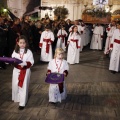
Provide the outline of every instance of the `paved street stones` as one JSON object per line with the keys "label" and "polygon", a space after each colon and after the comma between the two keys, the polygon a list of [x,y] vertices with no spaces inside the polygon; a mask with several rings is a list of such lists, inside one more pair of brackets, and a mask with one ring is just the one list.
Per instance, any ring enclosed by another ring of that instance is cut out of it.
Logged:
{"label": "paved street stones", "polygon": [[70,65],[70,69],[68,77],[66,79],[67,95],[67,99],[63,101],[60,103],[55,104],[55,105],[48,102],[48,92],[49,86],[48,84],[44,82],[47,65],[49,63],[45,63],[43,64],[42,62],[38,63],[39,56],[35,55],[35,64],[32,69],[32,73],[30,85],[29,90],[29,97],[28,102],[24,110],[19,112],[18,108],[19,104],[18,103],[14,103],[11,99],[12,70],[13,68],[12,66],[8,66],[6,70],[0,70],[0,120],[120,120],[120,73],[115,74],[111,74],[109,70],[108,69],[109,63],[109,59],[105,57],[101,51],[83,51],[81,54],[80,59],[81,57],[80,63],[75,65]]}

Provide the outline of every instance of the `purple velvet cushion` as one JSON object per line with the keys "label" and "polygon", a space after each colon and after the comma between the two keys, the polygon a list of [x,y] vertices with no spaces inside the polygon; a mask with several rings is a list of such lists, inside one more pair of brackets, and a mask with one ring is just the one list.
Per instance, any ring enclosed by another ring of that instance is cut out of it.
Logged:
{"label": "purple velvet cushion", "polygon": [[64,80],[64,74],[55,73],[52,73],[48,74],[45,80],[45,82],[49,83],[54,84],[62,83]]}
{"label": "purple velvet cushion", "polygon": [[13,64],[14,63],[18,64],[22,63],[22,61],[16,58],[6,57],[0,57],[0,61],[9,63]]}

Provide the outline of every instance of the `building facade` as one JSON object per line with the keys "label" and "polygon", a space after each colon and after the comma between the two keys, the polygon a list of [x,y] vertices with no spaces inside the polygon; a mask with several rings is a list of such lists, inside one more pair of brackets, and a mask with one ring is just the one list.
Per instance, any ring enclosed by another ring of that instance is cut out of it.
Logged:
{"label": "building facade", "polygon": [[16,16],[20,18],[21,17],[25,14],[30,13],[32,13],[33,12],[35,7],[40,6],[40,0],[7,0],[7,3],[8,7],[12,13]]}
{"label": "building facade", "polygon": [[21,18],[26,11],[27,5],[28,5],[30,0],[7,0],[7,3],[8,7],[13,14],[18,17]]}
{"label": "building facade", "polygon": [[[54,15],[53,12],[55,7],[59,6],[63,6],[67,8],[69,12],[68,18],[72,20],[81,19],[82,19],[82,14],[85,9],[90,9],[96,6],[97,5],[93,5],[93,2],[95,2],[95,0],[73,0],[75,1],[71,0],[41,0],[41,6],[45,6],[52,7],[53,9],[52,11],[48,10],[41,10],[41,16],[42,18],[45,17],[45,14],[48,14],[51,19],[54,19]],[[120,8],[120,0],[107,0],[106,4],[103,6],[106,11],[114,12],[116,10]]]}
{"label": "building facade", "polygon": [[[16,16],[20,18],[21,17],[22,17],[24,13],[29,12],[33,12],[31,11],[27,11],[28,6],[30,3],[32,1],[31,6],[37,7],[38,6],[43,6],[52,7],[53,9],[53,10],[44,10],[38,11],[38,13],[40,17],[40,18],[44,18],[47,13],[51,19],[54,19],[54,10],[58,5],[59,6],[63,6],[68,9],[69,13],[68,18],[72,20],[80,19],[82,18],[82,14],[85,9],[90,9],[94,7],[93,4],[93,0],[89,0],[88,2],[88,0],[7,0],[7,4],[9,9],[10,9],[12,13],[16,15]],[[111,12],[113,12],[118,9],[120,8],[120,0],[108,0],[108,4],[104,6],[104,8],[107,12],[111,6]],[[35,3],[38,5],[33,5],[33,3]],[[40,2],[38,3],[37,1],[38,1]],[[33,10],[34,12],[34,9]]]}

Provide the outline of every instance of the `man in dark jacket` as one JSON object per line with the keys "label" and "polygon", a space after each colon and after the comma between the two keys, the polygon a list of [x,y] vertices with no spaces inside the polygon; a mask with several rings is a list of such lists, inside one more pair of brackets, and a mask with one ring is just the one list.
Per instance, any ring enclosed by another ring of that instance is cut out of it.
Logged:
{"label": "man in dark jacket", "polygon": [[[3,19],[0,15],[0,57],[3,57],[4,55],[5,47],[7,43],[7,37],[6,39],[7,34],[7,30],[4,25],[3,23]],[[4,62],[0,62],[0,68],[6,69],[6,66]]]}

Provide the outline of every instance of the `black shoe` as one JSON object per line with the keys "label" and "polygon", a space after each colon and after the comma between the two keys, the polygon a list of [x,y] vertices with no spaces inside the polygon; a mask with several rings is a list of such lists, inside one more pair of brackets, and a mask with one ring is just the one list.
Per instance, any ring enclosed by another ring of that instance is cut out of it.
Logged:
{"label": "black shoe", "polygon": [[116,74],[116,71],[111,71],[111,73]]}
{"label": "black shoe", "polygon": [[6,70],[6,67],[0,67],[0,70]]}
{"label": "black shoe", "polygon": [[6,67],[6,66],[2,66],[2,67],[5,71]]}
{"label": "black shoe", "polygon": [[17,109],[22,110],[24,109],[24,106],[18,106],[20,107]]}
{"label": "black shoe", "polygon": [[2,63],[0,67],[2,67],[2,69],[6,69],[6,64],[4,63]]}
{"label": "black shoe", "polygon": [[54,105],[57,103],[53,102],[49,102]]}

